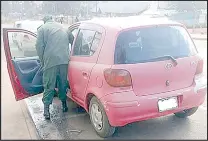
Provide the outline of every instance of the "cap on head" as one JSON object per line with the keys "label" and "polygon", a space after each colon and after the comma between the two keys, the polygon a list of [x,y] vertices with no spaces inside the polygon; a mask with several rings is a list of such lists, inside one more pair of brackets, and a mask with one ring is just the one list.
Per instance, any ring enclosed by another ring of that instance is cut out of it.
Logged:
{"label": "cap on head", "polygon": [[48,15],[46,17],[45,15],[43,19],[42,19],[44,22],[45,24],[48,20],[52,20],[52,16]]}

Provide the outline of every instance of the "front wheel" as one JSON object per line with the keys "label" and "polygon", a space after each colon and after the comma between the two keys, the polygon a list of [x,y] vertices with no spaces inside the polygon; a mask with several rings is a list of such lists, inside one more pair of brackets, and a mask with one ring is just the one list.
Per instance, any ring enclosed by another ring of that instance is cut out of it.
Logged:
{"label": "front wheel", "polygon": [[198,107],[192,107],[194,108],[184,110],[176,113],[174,113],[176,117],[183,118],[185,118],[192,115],[197,111]]}
{"label": "front wheel", "polygon": [[103,107],[100,101],[95,97],[93,97],[90,102],[89,110],[90,118],[92,124],[95,130],[99,136],[105,138],[110,136],[114,134],[116,128],[111,126],[109,123],[107,116]]}

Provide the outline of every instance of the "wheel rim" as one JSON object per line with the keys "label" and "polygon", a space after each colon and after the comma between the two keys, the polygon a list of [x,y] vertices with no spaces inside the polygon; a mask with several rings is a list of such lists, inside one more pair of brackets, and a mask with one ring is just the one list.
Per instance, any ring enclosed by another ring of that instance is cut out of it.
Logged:
{"label": "wheel rim", "polygon": [[92,104],[91,111],[91,116],[92,122],[95,128],[99,130],[101,130],[103,126],[103,120],[102,122],[103,118],[103,117],[99,107],[97,104]]}

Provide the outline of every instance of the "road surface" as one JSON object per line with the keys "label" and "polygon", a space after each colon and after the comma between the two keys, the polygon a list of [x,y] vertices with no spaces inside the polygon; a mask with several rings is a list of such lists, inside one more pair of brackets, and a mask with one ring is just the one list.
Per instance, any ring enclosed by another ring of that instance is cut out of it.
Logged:
{"label": "road surface", "polygon": [[[109,139],[207,139],[207,99],[194,115],[186,119],[181,119],[177,118],[173,115],[158,118],[140,122],[133,123],[123,127],[119,127],[115,134]],[[28,109],[35,124],[40,137],[44,139],[102,139],[98,136],[97,136],[90,123],[89,116],[84,112],[80,112],[75,108],[75,104],[70,101],[68,103],[70,108],[69,112],[63,114],[61,110],[61,104],[59,100],[55,99],[51,108],[52,118],[51,116],[51,121],[45,121],[42,115],[43,113],[43,107],[41,99],[41,95],[26,99],[25,101],[28,106]],[[205,58],[205,64],[204,71],[207,72],[207,41],[203,40],[194,40],[195,43],[202,57]],[[4,73],[4,80],[2,83],[10,85],[10,89],[12,89],[7,71],[5,57],[3,47],[1,47],[2,59],[1,57],[2,68],[1,68]],[[4,113],[4,109],[2,109],[2,113]],[[17,129],[21,131],[21,128]],[[1,91],[6,91],[5,89]]]}

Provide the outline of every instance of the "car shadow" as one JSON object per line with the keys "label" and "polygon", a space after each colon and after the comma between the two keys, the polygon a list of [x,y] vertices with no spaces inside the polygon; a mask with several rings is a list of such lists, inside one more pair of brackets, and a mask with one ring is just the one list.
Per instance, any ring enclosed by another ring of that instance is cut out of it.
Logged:
{"label": "car shadow", "polygon": [[[166,116],[149,120],[132,123],[127,125],[123,127],[118,127],[116,131],[113,136],[105,139],[105,140],[112,139],[183,139],[190,127],[190,122],[189,118],[182,119],[177,117],[173,115],[168,115],[170,116]],[[70,133],[70,138],[69,136],[69,132],[71,131],[63,133],[64,139],[97,139],[102,139],[95,132],[91,124],[89,116],[83,108],[79,107],[73,102],[69,101],[69,107],[71,107],[69,113],[83,114],[83,116],[80,116],[72,118],[67,117],[63,119],[64,115],[62,112],[57,112],[63,115],[58,116],[62,119],[57,119],[58,122],[62,121],[63,124],[61,126],[59,125],[56,126],[58,129],[60,131],[64,129],[74,129],[73,133]],[[54,109],[62,109],[58,107]]]}
{"label": "car shadow", "polygon": [[[92,140],[99,139],[103,139],[97,135],[91,124],[89,116],[83,108],[78,107],[78,105],[70,100],[68,103],[69,111],[65,113],[62,112],[61,102],[58,98],[54,98],[53,104],[52,104],[50,109],[51,117],[51,121],[46,121],[43,116],[43,107],[41,97],[36,98],[34,97],[30,103],[29,106],[31,110],[30,111],[32,114],[33,119],[40,136],[44,139],[94,139]],[[113,136],[105,139],[105,140],[112,139],[183,139],[188,137],[187,134],[191,126],[191,122],[189,118],[183,119],[178,118],[173,115],[142,121],[129,124],[123,127],[118,127],[116,131]]]}
{"label": "car shadow", "polygon": [[170,116],[166,116],[158,118],[148,120],[144,121],[137,122],[129,124],[123,127],[118,127],[118,128],[112,137],[108,138],[109,139],[182,139],[189,129],[190,127],[190,121],[187,117],[187,119],[182,119],[178,118],[173,115],[168,115]]}

